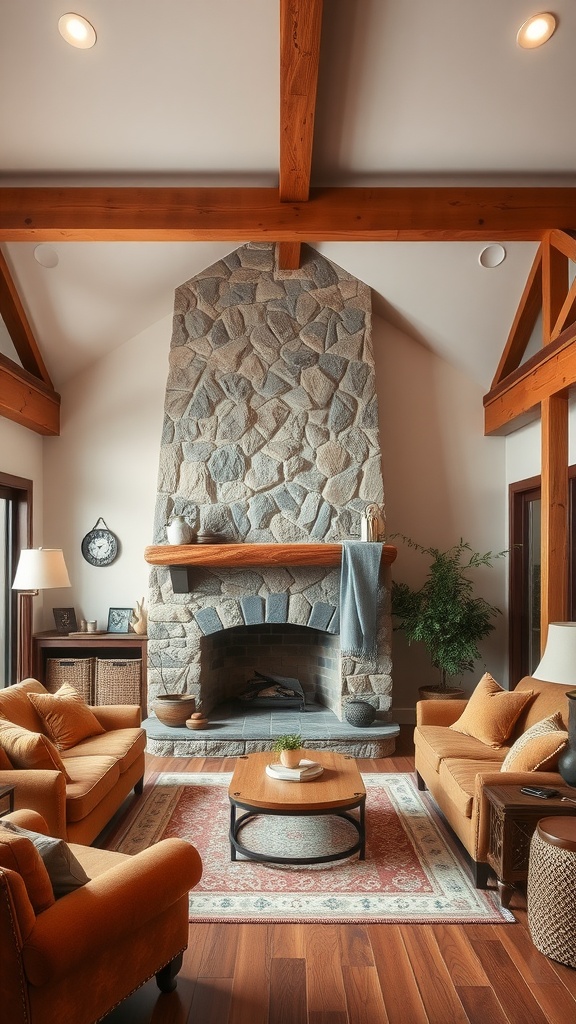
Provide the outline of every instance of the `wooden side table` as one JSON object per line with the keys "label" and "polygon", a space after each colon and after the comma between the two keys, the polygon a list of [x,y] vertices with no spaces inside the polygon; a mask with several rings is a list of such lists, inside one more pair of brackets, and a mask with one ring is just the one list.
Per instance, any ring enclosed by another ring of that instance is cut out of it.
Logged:
{"label": "wooden side table", "polygon": [[0,818],[14,810],[14,797],[15,785],[10,784],[8,785],[0,785]]}
{"label": "wooden side table", "polygon": [[559,797],[544,799],[529,796],[521,793],[521,786],[486,786],[484,790],[490,808],[488,863],[496,874],[501,905],[508,907],[514,886],[527,882],[530,845],[533,834],[540,819],[552,815],[576,815],[576,803],[560,801],[562,795],[576,801],[576,790],[570,787],[558,787]]}

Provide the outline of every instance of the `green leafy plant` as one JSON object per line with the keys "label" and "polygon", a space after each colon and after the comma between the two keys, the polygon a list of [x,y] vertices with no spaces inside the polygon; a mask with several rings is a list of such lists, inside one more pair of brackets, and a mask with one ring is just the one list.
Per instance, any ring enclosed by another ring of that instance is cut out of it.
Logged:
{"label": "green leafy plant", "polygon": [[507,551],[479,553],[463,540],[443,552],[434,547],[425,547],[400,534],[403,542],[431,559],[425,581],[419,589],[414,589],[405,583],[392,582],[391,610],[398,623],[395,627],[405,633],[408,643],[421,642],[427,648],[432,664],[440,673],[439,691],[449,691],[447,679],[473,669],[474,663],[481,656],[477,644],[495,628],[492,620],[501,611],[481,597],[474,596],[474,584],[467,573],[482,566],[491,567],[494,561],[506,555]]}
{"label": "green leafy plant", "polygon": [[280,753],[283,750],[298,750],[302,745],[302,736],[295,734],[285,734],[276,738],[273,747],[274,752]]}

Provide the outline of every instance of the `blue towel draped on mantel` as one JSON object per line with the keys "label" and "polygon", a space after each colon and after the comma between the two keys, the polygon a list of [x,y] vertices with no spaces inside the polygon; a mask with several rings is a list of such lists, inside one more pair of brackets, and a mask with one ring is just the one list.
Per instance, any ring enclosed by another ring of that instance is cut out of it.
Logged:
{"label": "blue towel draped on mantel", "polygon": [[383,546],[381,542],[345,541],[342,546],[342,555],[340,589],[340,639],[342,655],[367,659],[374,658],[376,654],[376,642],[379,577]]}

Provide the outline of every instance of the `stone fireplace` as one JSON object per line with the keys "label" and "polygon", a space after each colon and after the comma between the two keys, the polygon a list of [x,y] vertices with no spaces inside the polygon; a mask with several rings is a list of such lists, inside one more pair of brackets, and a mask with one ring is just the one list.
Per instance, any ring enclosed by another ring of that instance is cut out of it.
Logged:
{"label": "stone fireplace", "polygon": [[[367,504],[384,502],[371,331],[370,288],[306,247],[298,271],[278,271],[274,244],[246,244],[176,290],[154,529],[154,546],[146,550],[151,563],[149,605],[150,668],[149,700],[160,691],[162,679],[169,690],[194,693],[207,713],[237,696],[254,671],[300,677],[308,702],[324,705],[341,721],[346,700],[359,694],[374,705],[383,721],[391,705],[389,584],[391,549],[385,548],[377,593],[378,615],[376,655],[365,661],[341,652],[339,635],[340,546],[344,540],[359,539],[362,517]],[[211,542],[173,548],[166,545],[166,524],[173,515],[184,515],[198,536]]]}

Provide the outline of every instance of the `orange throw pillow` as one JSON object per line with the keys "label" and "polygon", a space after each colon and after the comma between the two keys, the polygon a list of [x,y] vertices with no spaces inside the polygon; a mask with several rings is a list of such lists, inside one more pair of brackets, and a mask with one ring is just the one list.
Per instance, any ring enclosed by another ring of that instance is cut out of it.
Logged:
{"label": "orange throw pillow", "polygon": [[42,720],[47,731],[59,750],[67,750],[88,737],[104,733],[105,730],[77,690],[69,684],[64,683],[55,694],[42,694],[28,693],[28,698],[32,703]]}
{"label": "orange throw pillow", "polygon": [[33,732],[6,720],[0,718],[0,744],[4,750],[13,768],[22,769],[42,769],[57,770],[63,772],[66,776],[65,767],[56,748],[49,738],[41,733]]}
{"label": "orange throw pillow", "polygon": [[8,868],[20,874],[26,886],[28,897],[36,914],[40,913],[55,903],[55,899],[52,886],[48,872],[36,848],[29,838],[16,834],[3,827],[0,822],[0,867]]}
{"label": "orange throw pillow", "polygon": [[496,749],[500,748],[508,739],[519,716],[526,704],[534,695],[534,690],[514,691],[504,691],[489,673],[485,673],[477,685],[459,719],[449,727],[455,731],[468,735]]}

